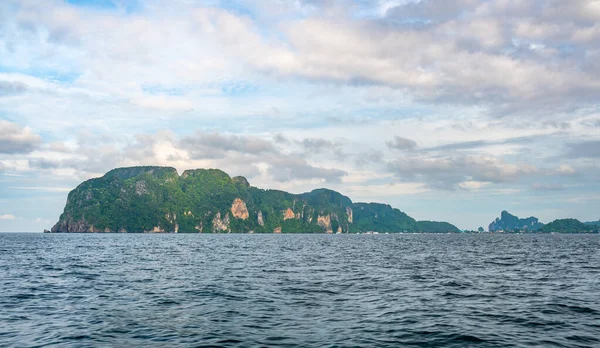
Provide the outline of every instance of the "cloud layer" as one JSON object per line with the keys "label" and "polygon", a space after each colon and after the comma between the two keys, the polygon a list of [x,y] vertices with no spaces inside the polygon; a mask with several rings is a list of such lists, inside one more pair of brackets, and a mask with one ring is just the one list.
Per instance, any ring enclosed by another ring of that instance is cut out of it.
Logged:
{"label": "cloud layer", "polygon": [[[170,165],[182,170],[197,167],[218,167],[234,175],[246,175],[254,185],[301,192],[325,185],[351,195],[353,199],[389,202],[422,219],[447,219],[461,227],[475,228],[503,209],[547,219],[569,215],[594,220],[596,212],[591,208],[600,195],[599,179],[600,117],[597,98],[600,89],[600,7],[595,0],[551,1],[460,0],[352,1],[187,1],[101,2],[11,0],[0,2],[0,210],[20,219],[1,221],[0,228],[36,228],[59,215],[66,189],[118,166],[143,165]],[[35,206],[32,200],[53,202]],[[464,204],[459,215],[451,210]]]}

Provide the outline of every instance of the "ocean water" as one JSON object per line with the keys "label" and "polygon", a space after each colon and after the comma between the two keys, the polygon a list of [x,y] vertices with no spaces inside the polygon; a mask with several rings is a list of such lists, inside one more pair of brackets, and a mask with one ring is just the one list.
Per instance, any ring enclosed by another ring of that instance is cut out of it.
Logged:
{"label": "ocean water", "polygon": [[0,234],[0,347],[101,347],[294,346],[337,347],[348,346],[385,347],[409,346],[480,347],[581,347],[600,346],[600,235],[411,235],[235,235],[19,234]]}

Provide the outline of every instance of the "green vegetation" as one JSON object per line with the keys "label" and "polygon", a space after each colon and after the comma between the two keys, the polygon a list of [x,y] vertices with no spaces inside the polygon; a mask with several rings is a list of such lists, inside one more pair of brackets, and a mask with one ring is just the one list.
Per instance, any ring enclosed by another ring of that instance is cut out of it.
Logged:
{"label": "green vegetation", "polygon": [[276,190],[265,190],[252,187],[244,177],[231,177],[221,170],[211,169],[186,170],[180,177],[173,167],[131,167],[114,169],[102,177],[88,180],[69,193],[66,206],[52,232],[243,232],[269,233],[318,232],[340,233],[373,231],[388,232],[459,232],[455,226],[444,222],[416,221],[404,213],[387,205],[372,203],[354,203],[347,197],[329,189],[319,189],[298,195]]}
{"label": "green vegetation", "polygon": [[450,233],[448,232],[456,233],[461,231],[455,226],[446,222],[428,221],[417,221],[417,231],[426,231],[432,233]]}
{"label": "green vegetation", "polygon": [[365,232],[369,231],[388,232],[416,232],[416,221],[403,212],[388,205],[376,203],[355,203],[353,206],[353,223],[352,228],[354,232]]}
{"label": "green vegetation", "polygon": [[598,226],[587,225],[576,219],[569,218],[567,219],[557,219],[541,228],[539,232],[549,233],[553,232],[560,233],[598,233]]}
{"label": "green vegetation", "polygon": [[595,221],[585,222],[583,222],[587,225],[593,226],[600,227],[600,219],[599,221]]}

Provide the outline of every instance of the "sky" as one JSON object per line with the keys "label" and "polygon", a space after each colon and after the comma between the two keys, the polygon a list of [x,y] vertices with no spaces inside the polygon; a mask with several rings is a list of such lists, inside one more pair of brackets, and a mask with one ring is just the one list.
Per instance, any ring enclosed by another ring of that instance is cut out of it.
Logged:
{"label": "sky", "polygon": [[142,165],[172,166],[181,171],[194,168],[220,168],[232,176],[243,175],[255,186],[299,193],[322,187],[332,188],[358,201],[387,203],[420,220],[446,220],[465,230],[486,227],[503,209],[521,217],[537,216],[543,223],[570,216],[587,222],[600,219],[600,0],[253,0],[134,0],[4,0],[0,2],[0,231],[40,231],[53,225],[63,210],[68,192],[85,180],[100,176],[115,167]]}

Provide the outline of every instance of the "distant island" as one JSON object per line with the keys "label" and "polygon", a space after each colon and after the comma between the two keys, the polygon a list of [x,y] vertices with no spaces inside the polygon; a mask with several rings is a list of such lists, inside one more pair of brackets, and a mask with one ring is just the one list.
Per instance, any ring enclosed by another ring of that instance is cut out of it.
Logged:
{"label": "distant island", "polygon": [[457,227],[447,222],[427,221],[417,221],[401,211],[385,204],[373,203],[353,203],[351,199],[335,191],[324,188],[301,194],[294,194],[277,190],[265,190],[254,187],[243,177],[232,177],[219,169],[197,169],[184,171],[181,177],[173,167],[144,166],[113,169],[101,177],[85,181],[69,193],[65,208],[58,221],[49,232],[122,232],[233,233],[353,233],[374,231],[386,233],[407,232],[448,233],[460,231]]}
{"label": "distant island", "polygon": [[532,217],[521,219],[503,210],[500,217],[495,219],[489,226],[489,232],[496,232],[519,233],[598,233],[600,226],[600,220],[595,222],[582,222],[576,219],[569,218],[561,219],[557,219],[547,224],[544,224],[538,221],[538,218]]}
{"label": "distant island", "polygon": [[502,211],[500,217],[501,218],[496,218],[493,222],[489,224],[489,232],[506,231],[527,231],[529,232],[538,230],[545,225],[539,222],[537,217],[531,217],[522,219],[515,216],[506,211]]}

